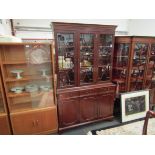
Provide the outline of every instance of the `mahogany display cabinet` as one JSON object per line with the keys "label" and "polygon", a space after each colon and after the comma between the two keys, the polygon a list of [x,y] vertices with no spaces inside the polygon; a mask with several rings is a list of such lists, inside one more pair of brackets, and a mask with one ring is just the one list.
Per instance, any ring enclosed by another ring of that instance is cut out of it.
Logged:
{"label": "mahogany display cabinet", "polygon": [[11,133],[10,123],[9,118],[7,106],[6,101],[4,90],[2,82],[2,76],[0,71],[0,135],[10,135]]}
{"label": "mahogany display cabinet", "polygon": [[113,109],[116,87],[112,82],[112,62],[113,58],[114,38],[115,30],[116,26],[104,25],[83,24],[65,23],[54,22],[52,24],[54,33],[56,54],[56,64],[57,86],[58,115],[59,117],[59,131],[71,128],[77,126],[93,122],[102,120],[111,119],[113,118]]}
{"label": "mahogany display cabinet", "polygon": [[113,76],[112,81],[116,83],[119,88],[119,92],[138,91],[136,90],[150,89],[150,102],[155,104],[155,94],[154,96],[155,90],[155,41],[155,37],[125,36],[118,36],[120,37],[115,37],[115,47],[114,51],[113,68]]}
{"label": "mahogany display cabinet", "polygon": [[2,75],[6,97],[7,100],[10,117],[13,134],[48,134],[57,132],[58,125],[57,122],[57,108],[55,104],[55,97],[54,92],[55,88],[54,79],[54,71],[53,49],[51,44],[41,43],[0,43],[1,67]]}

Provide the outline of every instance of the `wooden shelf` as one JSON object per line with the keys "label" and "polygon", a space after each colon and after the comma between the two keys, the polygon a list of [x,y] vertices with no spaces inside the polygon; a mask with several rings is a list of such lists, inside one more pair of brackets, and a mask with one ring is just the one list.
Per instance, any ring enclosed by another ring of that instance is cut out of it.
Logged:
{"label": "wooden shelf", "polygon": [[16,64],[14,65],[19,64],[26,64],[28,62],[24,61],[3,61],[2,64],[7,65],[11,65]]}
{"label": "wooden shelf", "polygon": [[125,78],[124,80],[122,79],[113,79],[112,81],[120,84],[121,83],[125,83]]}
{"label": "wooden shelf", "polygon": [[5,82],[14,82],[25,81],[38,80],[43,80],[41,79],[45,80],[43,79],[49,79],[47,78],[52,79],[52,76],[47,77],[49,78],[45,77],[39,75],[37,76],[26,76],[20,79],[18,79],[11,77],[5,79]]}
{"label": "wooden shelf", "polygon": [[[18,93],[9,92],[8,95],[8,97],[13,98],[19,97],[30,96],[31,98],[38,97],[39,97],[39,96],[44,94],[44,92],[35,92],[37,93],[33,92],[33,93],[24,92],[17,94]],[[33,94],[33,95],[32,96],[32,94]]]}
{"label": "wooden shelf", "polygon": [[115,58],[120,57],[129,57],[127,56],[114,56],[114,58],[117,57]]}
{"label": "wooden shelf", "polygon": [[127,67],[113,67],[113,69],[120,70],[127,70]]}
{"label": "wooden shelf", "polygon": [[26,61],[3,61],[2,64],[7,65],[16,65],[21,64],[34,65],[40,65],[48,63],[53,63],[51,61],[47,61],[40,64],[33,64]]}
{"label": "wooden shelf", "polygon": [[34,111],[34,112],[38,111],[43,110],[54,108],[55,108],[55,104],[52,104],[47,106],[41,107],[42,106],[38,107],[40,106],[30,107],[22,107],[14,109],[11,110],[11,114],[21,113],[26,112],[26,113],[30,111]]}

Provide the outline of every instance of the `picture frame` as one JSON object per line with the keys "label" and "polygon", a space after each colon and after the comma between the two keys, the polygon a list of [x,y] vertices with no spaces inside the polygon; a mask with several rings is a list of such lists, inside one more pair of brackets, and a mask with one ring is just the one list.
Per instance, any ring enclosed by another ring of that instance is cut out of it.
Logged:
{"label": "picture frame", "polygon": [[140,91],[136,91],[127,93],[122,93],[121,96],[121,121],[124,122],[130,121],[138,119],[143,118],[146,116],[146,113],[149,109],[149,90],[144,90]]}

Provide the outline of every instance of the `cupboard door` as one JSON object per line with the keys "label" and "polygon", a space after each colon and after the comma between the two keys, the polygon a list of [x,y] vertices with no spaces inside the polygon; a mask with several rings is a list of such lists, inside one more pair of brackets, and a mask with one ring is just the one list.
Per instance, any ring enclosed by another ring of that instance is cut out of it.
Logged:
{"label": "cupboard door", "polygon": [[57,42],[57,49],[56,53],[57,57],[57,65],[58,83],[58,88],[63,88],[68,87],[75,86],[75,75],[76,77],[75,66],[76,68],[75,63],[76,59],[75,58],[75,37],[74,33],[69,33],[65,32],[67,33],[58,33],[56,34]]}
{"label": "cupboard door", "polygon": [[145,78],[144,80],[146,68],[147,58],[148,53],[149,45],[148,43],[134,43],[133,46],[134,47],[132,53],[133,51],[133,57],[131,65],[130,81],[129,82],[130,90],[128,91],[133,91],[142,90],[144,86]]}
{"label": "cupboard door", "polygon": [[9,122],[7,116],[8,115],[3,115],[5,116],[0,116],[0,135],[9,135],[10,133]]}
{"label": "cupboard door", "polygon": [[95,46],[95,34],[91,33],[81,33],[80,36],[80,85],[85,85],[92,84],[94,81],[94,62]]}
{"label": "cupboard door", "polygon": [[13,134],[35,134],[48,133],[52,133],[57,131],[57,115],[56,108],[51,108],[51,109],[43,111],[29,112],[17,114],[12,114],[11,117],[12,126],[13,130]]}
{"label": "cupboard door", "polygon": [[110,81],[111,77],[112,67],[112,62],[113,46],[113,35],[109,34],[99,34],[98,39],[99,39],[98,42],[98,64],[97,68],[98,66],[97,73],[98,71],[97,76],[98,74],[97,78],[98,83],[99,82],[106,81]]}
{"label": "cupboard door", "polygon": [[79,99],[77,98],[73,99],[64,100],[60,101],[58,105],[59,107],[59,123],[60,127],[64,127],[73,125],[77,123],[79,123]]}
{"label": "cupboard door", "polygon": [[129,54],[130,44],[128,43],[117,43],[115,46],[114,56],[113,63],[113,72],[112,81],[116,83],[117,84],[119,84],[119,92],[125,92],[127,89],[127,83],[128,73],[129,57],[130,55]]}
{"label": "cupboard door", "polygon": [[80,122],[84,122],[93,120],[97,118],[97,100],[96,96],[86,96],[88,97],[84,97],[80,98]]}
{"label": "cupboard door", "polygon": [[114,99],[114,95],[112,94],[105,94],[98,96],[98,117],[100,118],[109,117],[107,116],[112,116],[113,115],[113,111]]}

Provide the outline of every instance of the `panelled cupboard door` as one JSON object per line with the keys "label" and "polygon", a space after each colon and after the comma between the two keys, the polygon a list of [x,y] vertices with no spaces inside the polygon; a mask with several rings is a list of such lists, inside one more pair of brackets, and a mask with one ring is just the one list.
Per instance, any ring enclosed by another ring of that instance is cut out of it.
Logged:
{"label": "panelled cupboard door", "polygon": [[96,96],[88,96],[80,98],[80,122],[84,122],[93,120],[97,118],[97,100]]}
{"label": "panelled cupboard door", "polygon": [[17,135],[17,134],[21,135],[30,134],[43,134],[47,132],[48,133],[52,133],[56,131],[58,126],[57,123],[56,108],[53,108],[53,109],[42,111],[35,112],[31,112],[16,114],[12,114],[11,117],[12,126],[13,130],[13,134]]}
{"label": "panelled cupboard door", "polygon": [[59,101],[59,106],[58,104],[59,112],[59,119],[60,127],[63,127],[73,125],[79,123],[79,98],[74,98],[76,99],[66,99],[62,101]]}
{"label": "panelled cupboard door", "polygon": [[114,95],[112,94],[102,94],[104,95],[100,95],[97,97],[98,103],[98,117],[100,118],[109,117],[107,116],[112,116],[113,114],[113,109]]}
{"label": "panelled cupboard door", "polygon": [[0,116],[0,135],[7,135],[11,134],[10,131],[9,124],[7,116]]}

